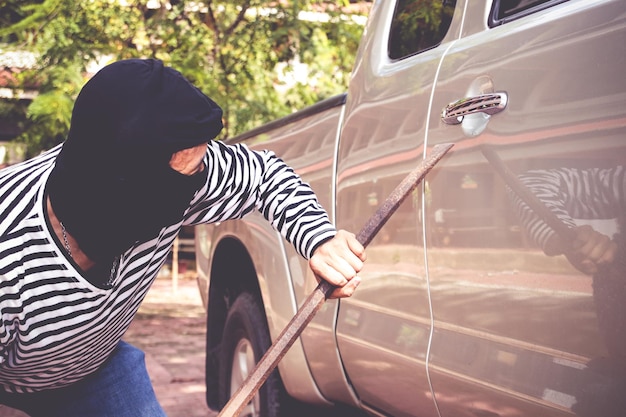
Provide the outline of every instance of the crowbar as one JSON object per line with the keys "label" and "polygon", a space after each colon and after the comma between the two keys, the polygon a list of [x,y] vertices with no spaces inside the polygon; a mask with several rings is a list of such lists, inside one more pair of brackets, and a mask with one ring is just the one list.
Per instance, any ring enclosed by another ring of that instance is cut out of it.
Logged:
{"label": "crowbar", "polygon": [[549,227],[562,238],[567,241],[573,241],[576,237],[576,232],[560,219],[531,191],[523,184],[504,162],[493,148],[483,144],[481,151],[486,159],[509,188]]}
{"label": "crowbar", "polygon": [[[217,417],[237,417],[243,409],[256,394],[262,385],[329,296],[336,287],[323,280],[307,298],[275,341],[270,347],[247,378],[219,413]],[[355,238],[365,247],[371,242],[374,237],[409,194],[414,190],[425,176],[453,146],[453,144],[440,144],[435,146],[426,158],[421,161],[417,168],[410,172],[369,219]]]}

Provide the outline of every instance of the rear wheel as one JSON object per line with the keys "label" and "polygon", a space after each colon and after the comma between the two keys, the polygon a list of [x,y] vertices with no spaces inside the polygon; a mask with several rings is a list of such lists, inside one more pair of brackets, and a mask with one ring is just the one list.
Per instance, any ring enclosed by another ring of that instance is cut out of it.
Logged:
{"label": "rear wheel", "polygon": [[[220,354],[220,402],[223,406],[253,370],[256,364],[271,344],[268,328],[260,301],[250,293],[243,293],[236,298],[228,314],[225,325]],[[252,401],[241,411],[240,417],[279,417],[282,403],[286,401],[286,396],[278,373],[276,369],[268,378]]]}

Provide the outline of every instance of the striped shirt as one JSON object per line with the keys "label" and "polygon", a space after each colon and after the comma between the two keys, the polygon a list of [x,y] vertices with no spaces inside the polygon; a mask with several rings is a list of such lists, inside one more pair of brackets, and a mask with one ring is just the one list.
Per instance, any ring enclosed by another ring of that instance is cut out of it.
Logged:
{"label": "striped shirt", "polygon": [[228,145],[215,141],[210,141],[205,161],[208,168],[207,182],[194,196],[186,213],[179,223],[165,227],[152,240],[139,242],[123,254],[111,287],[105,289],[94,286],[81,275],[54,238],[52,228],[44,215],[45,185],[62,144],[35,158],[0,171],[0,311],[2,318],[0,330],[0,387],[8,392],[23,393],[62,387],[77,381],[98,369],[113,350],[130,324],[140,304],[165,260],[174,240],[182,226],[221,221],[241,217],[256,209],[306,258],[310,257],[316,246],[336,233],[326,214],[315,198],[312,191],[293,171],[271,152],[254,152],[242,145]]}
{"label": "striped shirt", "polygon": [[[520,182],[538,197],[546,207],[551,211],[566,225],[572,228],[585,224],[590,224],[598,228],[602,225],[608,225],[604,231],[610,238],[617,230],[617,226],[623,222],[626,210],[626,171],[622,165],[612,167],[583,169],[566,167],[547,170],[532,170],[518,176]],[[522,225],[530,237],[540,248],[545,249],[546,243],[555,233],[530,207],[509,189],[510,194],[514,203]]]}

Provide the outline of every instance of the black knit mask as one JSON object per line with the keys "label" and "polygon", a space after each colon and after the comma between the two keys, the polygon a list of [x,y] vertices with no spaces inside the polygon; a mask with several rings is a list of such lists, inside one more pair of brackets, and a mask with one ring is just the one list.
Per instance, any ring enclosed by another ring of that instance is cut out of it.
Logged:
{"label": "black knit mask", "polygon": [[191,176],[180,174],[168,166],[172,153],[207,142],[215,137],[222,128],[222,109],[176,71],[163,65],[160,61],[132,59],[111,64],[100,71],[84,86],[75,103],[69,135],[63,146],[47,184],[47,191],[56,215],[74,237],[87,256],[96,262],[109,262],[139,241],[155,237],[163,227],[179,222],[195,193],[205,181],[207,170]]}

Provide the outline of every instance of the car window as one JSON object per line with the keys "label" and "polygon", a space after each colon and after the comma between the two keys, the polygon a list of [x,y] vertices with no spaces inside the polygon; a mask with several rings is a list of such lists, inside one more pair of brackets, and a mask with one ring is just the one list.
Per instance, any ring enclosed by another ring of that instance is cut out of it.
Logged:
{"label": "car window", "polygon": [[388,48],[388,55],[393,60],[402,59],[439,45],[449,29],[456,4],[456,0],[398,0],[392,20]]}
{"label": "car window", "polygon": [[491,10],[489,24],[493,27],[539,11],[557,4],[562,3],[568,0],[494,0]]}

